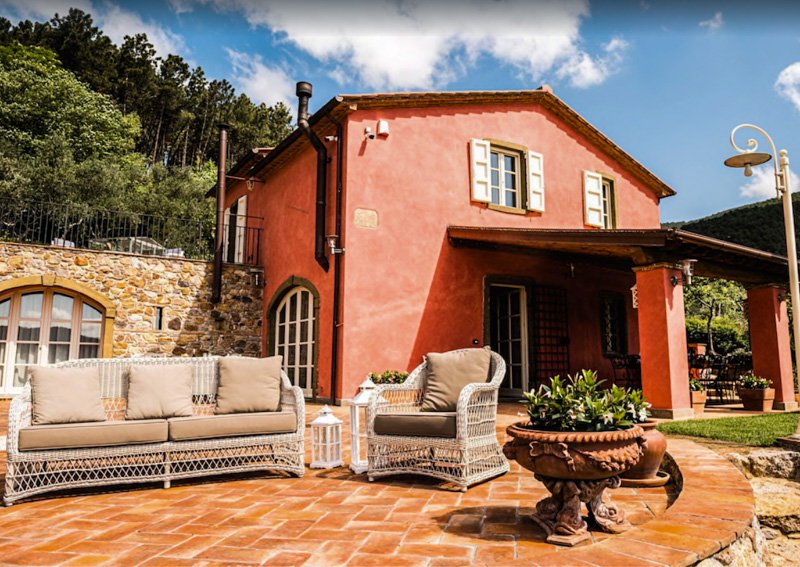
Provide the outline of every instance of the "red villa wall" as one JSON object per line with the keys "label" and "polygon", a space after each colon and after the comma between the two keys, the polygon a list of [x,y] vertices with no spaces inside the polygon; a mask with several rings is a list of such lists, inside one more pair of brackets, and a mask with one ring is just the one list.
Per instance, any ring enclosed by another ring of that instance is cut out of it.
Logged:
{"label": "red villa wall", "polygon": [[[633,273],[605,274],[579,266],[574,279],[567,277],[568,265],[563,262],[549,263],[541,257],[455,249],[446,240],[447,225],[546,228],[583,228],[583,169],[592,169],[615,179],[619,228],[659,228],[658,200],[652,192],[578,134],[535,105],[519,105],[497,110],[483,105],[434,108],[404,108],[356,112],[348,122],[347,221],[346,251],[344,362],[345,396],[349,394],[368,371],[417,366],[425,352],[468,346],[483,336],[483,277],[487,274],[526,275],[542,283],[567,286],[570,306],[571,366],[599,368],[610,378],[611,366],[600,354],[598,294],[600,290],[617,290],[629,296],[629,287],[636,283]],[[544,155],[546,211],[525,216],[494,211],[470,200],[469,138],[490,138],[524,145]],[[377,210],[380,224],[377,229],[355,227],[352,223],[357,207]],[[366,126],[375,129],[377,119],[389,120],[390,136],[364,142],[362,134]],[[628,306],[629,352],[636,353],[636,313]]]}
{"label": "red villa wall", "polygon": [[[326,273],[314,259],[316,162],[316,154],[310,146],[306,146],[292,159],[268,176],[264,183],[256,183],[253,191],[248,192],[243,181],[229,185],[226,202],[228,206],[244,194],[248,194],[248,215],[264,218],[260,252],[260,262],[265,271],[264,304],[264,352],[266,356],[273,354],[267,350],[270,308],[281,285],[293,276],[309,280],[316,288],[320,297],[320,309],[317,324],[319,331],[317,345],[317,370],[319,383],[318,396],[325,398],[330,396],[331,341],[333,277],[332,269]],[[333,206],[335,195],[335,168],[329,167],[329,227],[333,226]],[[329,146],[330,157],[335,160],[335,143]]]}

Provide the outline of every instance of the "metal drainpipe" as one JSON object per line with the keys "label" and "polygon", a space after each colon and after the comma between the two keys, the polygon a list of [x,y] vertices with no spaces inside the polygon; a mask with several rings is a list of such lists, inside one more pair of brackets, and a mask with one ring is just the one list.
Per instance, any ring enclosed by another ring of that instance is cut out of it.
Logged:
{"label": "metal drainpipe", "polygon": [[214,264],[214,268],[212,286],[212,303],[219,303],[221,299],[222,278],[224,233],[224,217],[226,194],[226,168],[228,124],[219,124],[219,159],[218,166],[216,230]]}
{"label": "metal drainpipe", "polygon": [[[338,351],[339,341],[341,284],[340,280],[342,253],[334,254],[334,265],[333,276],[334,280],[333,303],[332,344],[331,367],[331,402],[335,405],[337,401],[338,371]],[[341,123],[326,113],[326,117],[336,125],[337,150],[336,159],[336,185],[335,208],[335,233],[339,238],[339,247],[344,248],[341,240],[342,216],[342,183],[343,129]]]}
{"label": "metal drainpipe", "polygon": [[308,101],[312,95],[312,85],[307,82],[297,82],[296,87],[296,94],[298,98],[298,127],[310,141],[317,153],[316,194],[315,235],[315,261],[327,272],[329,268],[329,262],[325,250],[325,229],[327,206],[327,168],[328,158],[327,149],[325,145],[311,128],[308,119]]}

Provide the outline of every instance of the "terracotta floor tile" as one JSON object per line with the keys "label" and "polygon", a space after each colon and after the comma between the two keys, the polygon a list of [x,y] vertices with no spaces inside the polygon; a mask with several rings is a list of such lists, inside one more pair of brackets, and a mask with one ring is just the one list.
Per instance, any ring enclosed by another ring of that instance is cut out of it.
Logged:
{"label": "terracotta floor tile", "polygon": [[81,555],[64,563],[65,566],[92,566],[112,562],[113,558],[109,556],[97,555]]}
{"label": "terracotta floor tile", "polygon": [[425,557],[405,557],[399,556],[387,557],[383,555],[359,554],[355,554],[347,564],[350,567],[427,567],[429,560]]}
{"label": "terracotta floor tile", "polygon": [[475,547],[449,544],[439,544],[403,543],[398,550],[398,555],[416,555],[426,557],[443,557],[469,559],[474,558]]}
{"label": "terracotta floor tile", "polygon": [[304,565],[311,556],[311,553],[290,552],[284,551],[276,554],[269,558],[262,564],[270,566],[297,566]]}
{"label": "terracotta floor tile", "polygon": [[385,554],[387,555],[395,553],[400,544],[403,540],[404,534],[380,533],[374,533],[369,535],[366,541],[358,550],[360,553],[379,554]]}

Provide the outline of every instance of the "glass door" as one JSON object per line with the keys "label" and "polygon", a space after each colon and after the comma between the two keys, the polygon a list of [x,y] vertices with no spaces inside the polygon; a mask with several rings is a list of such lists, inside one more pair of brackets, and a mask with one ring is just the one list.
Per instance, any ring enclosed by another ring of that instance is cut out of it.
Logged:
{"label": "glass door", "polygon": [[7,394],[19,393],[27,380],[30,367],[39,364],[51,364],[78,358],[95,358],[100,356],[103,324],[103,313],[79,297],[47,289],[43,290],[18,291],[0,299],[0,392]]}
{"label": "glass door", "polygon": [[507,371],[501,387],[507,393],[517,395],[528,389],[528,343],[527,300],[525,287],[509,285],[491,285],[489,290],[490,330],[490,344],[492,349],[503,357],[507,365]]}
{"label": "glass door", "polygon": [[298,386],[303,390],[305,396],[309,398],[312,394],[312,382],[314,366],[314,298],[310,291],[302,287],[296,287],[285,296],[276,309],[275,342],[275,354],[283,356],[283,368],[293,385]]}

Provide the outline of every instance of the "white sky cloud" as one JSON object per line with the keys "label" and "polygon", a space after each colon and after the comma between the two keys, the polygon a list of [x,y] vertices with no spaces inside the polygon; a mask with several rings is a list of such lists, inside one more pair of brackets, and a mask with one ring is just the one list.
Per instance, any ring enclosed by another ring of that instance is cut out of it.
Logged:
{"label": "white sky cloud", "polygon": [[265,27],[277,34],[281,41],[293,45],[334,68],[334,77],[357,78],[368,87],[375,89],[426,89],[444,86],[480,58],[488,56],[500,63],[511,67],[532,82],[546,80],[548,76],[565,81],[574,86],[584,88],[600,84],[619,69],[627,43],[620,38],[612,39],[595,55],[584,48],[580,33],[581,22],[590,16],[588,0],[501,0],[489,3],[478,0],[464,0],[456,6],[445,2],[425,2],[418,0],[352,0],[345,8],[336,2],[299,2],[295,0],[276,0],[266,3],[259,0],[194,0],[213,4],[217,9],[240,11],[251,25]]}
{"label": "white sky cloud", "polygon": [[[774,166],[769,162],[761,167],[753,168],[753,176],[747,179],[749,180],[740,187],[740,194],[743,198],[756,200],[760,200],[776,197]],[[800,178],[794,171],[790,170],[790,186],[793,192],[800,190]]]}
{"label": "white sky cloud", "polygon": [[723,14],[721,11],[717,11],[711,19],[700,21],[698,25],[701,27],[704,27],[713,32],[723,27],[724,23]]}
{"label": "white sky cloud", "polygon": [[91,12],[92,8],[92,3],[88,0],[4,0],[0,6],[0,14],[11,19],[27,19],[41,21],[46,21],[50,19],[57,13],[62,16],[66,15],[71,7],[75,7],[87,12]]}
{"label": "white sky cloud", "polygon": [[182,36],[152,21],[145,21],[137,14],[113,4],[103,4],[98,12],[98,20],[101,28],[116,44],[121,45],[125,35],[133,36],[138,33],[145,33],[159,56],[165,57],[169,54],[179,54],[184,55],[189,52]]}
{"label": "white sky cloud", "polygon": [[778,94],[790,101],[794,105],[797,110],[800,110],[800,62],[795,62],[782,70],[777,79],[774,86]]}
{"label": "white sky cloud", "polygon": [[[155,48],[159,56],[165,57],[169,54],[187,55],[189,51],[183,37],[154,21],[145,21],[137,13],[110,2],[97,2],[93,4],[90,0],[0,0],[0,13],[13,20],[29,19],[39,21],[47,21],[57,13],[64,17],[72,6],[92,15],[97,26],[117,44],[121,45],[126,34],[132,36],[138,33],[145,33]],[[172,0],[176,2],[186,4],[181,0]]]}
{"label": "white sky cloud", "polygon": [[291,108],[295,105],[295,84],[283,68],[268,65],[264,63],[260,55],[252,55],[229,49],[225,49],[232,66],[233,74],[232,82],[239,89],[244,92],[257,103],[263,102],[270,106],[281,101]]}

